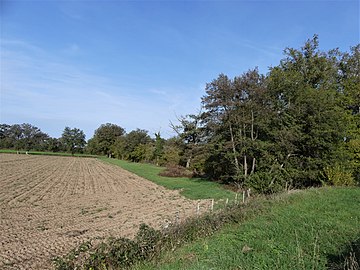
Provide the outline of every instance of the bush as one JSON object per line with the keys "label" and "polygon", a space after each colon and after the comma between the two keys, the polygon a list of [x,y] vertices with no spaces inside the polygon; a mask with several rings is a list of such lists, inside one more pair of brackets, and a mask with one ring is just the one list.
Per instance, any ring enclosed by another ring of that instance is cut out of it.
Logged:
{"label": "bush", "polygon": [[245,179],[245,186],[253,189],[259,193],[266,194],[272,194],[280,191],[284,189],[284,181],[283,177],[280,172],[276,174],[274,172],[273,174],[265,172],[258,172],[252,175],[251,175]]}
{"label": "bush", "polygon": [[184,167],[177,165],[169,165],[166,169],[159,174],[160,176],[171,177],[186,177],[191,178],[194,176],[193,172],[192,172]]}
{"label": "bush", "polygon": [[336,186],[350,186],[355,185],[355,179],[354,181],[352,170],[350,170],[339,164],[334,165],[336,166],[331,167],[329,166],[324,169],[324,173],[326,178],[326,183]]}
{"label": "bush", "polygon": [[153,259],[160,255],[163,250],[175,250],[176,248],[199,238],[211,235],[226,224],[231,223],[237,223],[241,221],[246,217],[250,215],[254,215],[261,210],[258,203],[254,202],[246,205],[229,205],[225,208],[213,213],[208,213],[198,217],[190,218],[181,223],[173,223],[168,227],[162,231],[156,230],[145,224],[141,224],[138,232],[133,240],[125,238],[111,238],[104,242],[93,247],[91,243],[87,243],[84,249],[80,247],[75,249],[66,256],[57,258],[54,261],[55,269],[59,270],[82,269],[125,269],[139,262]]}

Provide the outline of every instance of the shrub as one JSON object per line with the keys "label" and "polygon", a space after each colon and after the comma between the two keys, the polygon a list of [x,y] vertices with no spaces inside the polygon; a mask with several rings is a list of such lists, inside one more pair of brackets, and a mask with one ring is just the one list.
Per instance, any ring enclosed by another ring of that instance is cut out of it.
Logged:
{"label": "shrub", "polygon": [[344,166],[339,164],[334,165],[336,166],[331,167],[329,166],[324,169],[324,173],[328,184],[336,186],[350,186],[355,185],[355,182],[353,177],[352,170],[350,170]]}
{"label": "shrub", "polygon": [[259,193],[266,194],[270,194],[278,192],[284,189],[284,182],[285,182],[281,173],[280,172],[276,173],[258,172],[254,174],[249,176],[245,181],[245,186],[253,189]]}
{"label": "shrub", "polygon": [[177,165],[169,165],[166,169],[159,174],[160,176],[171,177],[186,177],[190,178],[194,176],[193,173],[184,167]]}
{"label": "shrub", "polygon": [[213,213],[208,213],[198,217],[190,218],[181,223],[174,223],[162,231],[156,230],[145,224],[141,224],[138,232],[133,240],[125,238],[111,238],[95,246],[90,243],[86,244],[85,248],[80,247],[70,252],[67,256],[55,259],[54,263],[56,270],[85,269],[125,269],[139,262],[153,259],[160,255],[163,250],[174,250],[178,247],[199,238],[211,235],[227,223],[237,223],[241,221],[248,215],[253,215],[261,210],[258,203],[254,202],[246,205],[229,205],[225,208]]}

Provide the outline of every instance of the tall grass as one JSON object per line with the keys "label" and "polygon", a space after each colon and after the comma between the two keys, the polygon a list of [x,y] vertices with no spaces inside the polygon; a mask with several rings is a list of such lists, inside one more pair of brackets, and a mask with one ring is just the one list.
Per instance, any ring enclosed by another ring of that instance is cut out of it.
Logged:
{"label": "tall grass", "polygon": [[[349,246],[353,243],[357,243],[360,236],[360,188],[323,188],[315,190],[303,191],[293,195],[276,197],[270,208],[266,208],[266,212],[237,225],[231,224],[215,235],[198,240],[174,252],[168,252],[159,260],[137,266],[135,269],[267,269],[352,269],[343,267],[346,260],[355,265],[360,265],[360,259],[357,252],[349,253]],[[340,255],[338,261],[334,260],[336,256],[344,253],[348,256],[342,260]],[[339,264],[342,268],[330,268]]]}
{"label": "tall grass", "polygon": [[85,243],[65,257],[55,259],[55,266],[60,270],[79,269],[170,269],[305,269],[338,269],[355,270],[360,264],[359,255],[360,217],[360,188],[324,188],[298,192],[294,194],[284,194],[271,197],[262,197],[253,199],[246,204],[233,205],[218,211],[211,215],[206,215],[191,219],[162,231],[157,231],[143,224],[134,240],[114,237],[96,246]]}
{"label": "tall grass", "polygon": [[197,199],[216,199],[214,200],[224,199],[228,198],[231,199],[235,197],[235,193],[229,190],[224,189],[222,185],[218,183],[209,181],[199,178],[173,177],[168,177],[160,176],[159,173],[166,169],[165,168],[156,166],[151,164],[135,163],[125,161],[116,159],[100,158],[100,160],[122,167],[122,168],[151,181],[157,184],[173,190],[181,190],[180,193],[187,198],[196,200]]}

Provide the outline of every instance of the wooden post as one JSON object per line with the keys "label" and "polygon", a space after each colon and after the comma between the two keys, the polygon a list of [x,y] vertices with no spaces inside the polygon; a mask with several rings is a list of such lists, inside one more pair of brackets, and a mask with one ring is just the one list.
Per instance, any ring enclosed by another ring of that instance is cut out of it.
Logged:
{"label": "wooden post", "polygon": [[235,197],[235,204],[237,205],[238,192],[237,194],[236,192]]}
{"label": "wooden post", "polygon": [[243,191],[243,195],[242,202],[245,203],[245,191]]}
{"label": "wooden post", "polygon": [[200,212],[200,204],[198,201],[196,211],[197,212],[197,216],[199,216]]}
{"label": "wooden post", "polygon": [[228,205],[229,199],[227,197],[226,202],[226,207]]}
{"label": "wooden post", "polygon": [[210,207],[212,213],[214,209],[214,199],[212,199],[211,202],[211,209]]}
{"label": "wooden post", "polygon": [[178,225],[179,221],[179,211],[176,211],[175,216],[175,225]]}

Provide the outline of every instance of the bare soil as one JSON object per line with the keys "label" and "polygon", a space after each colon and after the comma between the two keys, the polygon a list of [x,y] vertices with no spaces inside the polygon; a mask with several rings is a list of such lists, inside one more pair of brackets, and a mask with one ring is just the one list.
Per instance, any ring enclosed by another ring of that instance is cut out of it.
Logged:
{"label": "bare soil", "polygon": [[52,258],[65,254],[83,242],[92,239],[101,239],[112,236],[119,236],[132,237],[142,222],[158,228],[174,218],[178,211],[181,219],[196,213],[197,201],[188,200],[179,195],[178,191],[171,191],[113,165],[106,164],[96,159],[71,157],[37,156],[6,154],[0,154],[0,269],[53,269]]}

